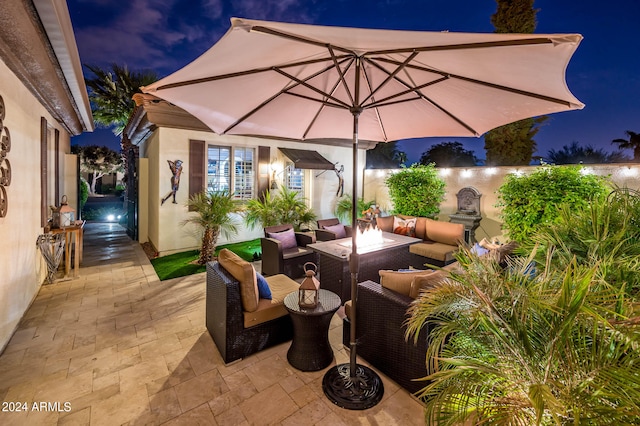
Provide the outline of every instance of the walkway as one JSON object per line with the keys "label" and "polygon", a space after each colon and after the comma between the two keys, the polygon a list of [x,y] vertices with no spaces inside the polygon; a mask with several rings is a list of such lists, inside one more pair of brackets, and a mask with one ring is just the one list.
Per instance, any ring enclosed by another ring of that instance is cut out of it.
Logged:
{"label": "walkway", "polygon": [[[366,411],[350,411],[335,406],[324,397],[321,386],[324,371],[304,373],[291,367],[285,358],[289,343],[285,343],[229,365],[224,364],[205,326],[204,294],[206,278],[201,274],[160,282],[139,244],[131,241],[118,224],[91,223],[86,225],[84,257],[79,278],[43,286],[0,359],[0,399],[4,401],[0,415],[1,425],[85,425],[160,424],[261,425],[272,424],[295,425],[424,425],[422,406],[405,391],[384,377],[385,395],[381,403]],[[336,315],[329,332],[338,363],[349,362],[341,343],[342,324]]]}

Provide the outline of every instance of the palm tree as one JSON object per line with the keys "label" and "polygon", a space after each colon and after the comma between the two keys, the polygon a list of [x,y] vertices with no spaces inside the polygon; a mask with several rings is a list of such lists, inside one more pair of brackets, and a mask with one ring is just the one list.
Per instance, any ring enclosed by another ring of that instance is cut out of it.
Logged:
{"label": "palm tree", "polygon": [[115,135],[120,136],[135,106],[132,96],[136,93],[141,93],[140,87],[150,84],[159,79],[154,71],[132,72],[125,66],[111,64],[111,70],[103,69],[93,65],[84,65],[93,73],[95,77],[84,79],[89,90],[89,94],[94,120],[97,124],[106,127],[112,127]]}
{"label": "palm tree", "polygon": [[198,264],[203,265],[212,260],[217,243],[218,238],[221,232],[226,236],[238,233],[237,224],[231,214],[238,212],[242,209],[241,205],[228,191],[212,192],[202,191],[204,192],[192,195],[187,204],[198,214],[185,219],[183,224],[192,223],[202,228],[203,232],[202,238],[202,242]]}
{"label": "palm tree", "polygon": [[[525,424],[529,425],[618,424],[637,424],[640,414],[640,360],[638,327],[626,320],[630,305],[624,295],[600,285],[601,272],[597,263],[580,265],[573,261],[563,270],[543,265],[534,276],[530,264],[534,254],[513,261],[504,270],[492,256],[480,258],[465,249],[459,256],[462,270],[436,287],[423,292],[410,308],[408,336],[416,336],[423,326],[430,326],[430,344],[427,350],[428,383],[419,396],[425,399],[427,424],[447,425],[462,424]],[[618,311],[608,310],[602,306],[619,306]]]}
{"label": "palm tree", "polygon": [[611,142],[618,144],[620,149],[633,149],[634,162],[640,162],[640,134],[632,131],[628,130],[625,132],[629,139],[620,139],[622,138],[615,139]]}

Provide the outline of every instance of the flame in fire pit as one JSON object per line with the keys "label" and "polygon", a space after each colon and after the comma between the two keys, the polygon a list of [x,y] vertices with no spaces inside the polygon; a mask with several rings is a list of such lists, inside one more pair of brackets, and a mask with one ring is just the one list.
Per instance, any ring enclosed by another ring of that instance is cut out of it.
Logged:
{"label": "flame in fire pit", "polygon": [[363,233],[358,226],[357,229],[356,241],[358,247],[364,247],[380,245],[384,243],[384,239],[382,235],[382,231],[377,227],[367,227]]}
{"label": "flame in fire pit", "polygon": [[[382,232],[379,228],[375,227],[373,228],[369,227],[364,230],[366,231],[361,231],[359,226],[356,231],[356,241],[359,254],[364,250],[381,247],[387,242],[392,241],[384,238]],[[351,247],[353,241],[349,240],[344,242],[338,243],[346,247]]]}

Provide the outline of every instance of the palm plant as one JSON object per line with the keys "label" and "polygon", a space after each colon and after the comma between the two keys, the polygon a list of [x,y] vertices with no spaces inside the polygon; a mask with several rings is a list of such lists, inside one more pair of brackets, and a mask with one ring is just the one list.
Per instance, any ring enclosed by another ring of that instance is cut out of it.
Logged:
{"label": "palm plant", "polygon": [[[344,223],[351,225],[352,215],[352,195],[346,194],[339,199],[336,204],[334,213],[339,220]],[[362,217],[365,210],[369,209],[372,204],[376,204],[375,200],[369,201],[365,201],[364,198],[358,198],[357,203],[357,213],[358,217]]]}
{"label": "palm plant", "polygon": [[276,213],[281,224],[291,223],[296,231],[300,230],[302,225],[310,225],[317,217],[314,211],[307,206],[304,198],[302,198],[298,192],[282,187],[279,192],[277,198],[277,209]]}
{"label": "palm plant", "polygon": [[634,160],[636,162],[640,162],[640,134],[632,131],[627,130],[625,132],[629,139],[615,139],[611,142],[618,144],[619,148],[624,149],[628,148],[633,150]]}
{"label": "palm plant", "polygon": [[195,211],[197,215],[188,217],[182,224],[191,223],[203,228],[202,241],[200,253],[197,263],[203,265],[212,260],[220,233],[226,236],[237,233],[237,223],[231,215],[233,213],[239,212],[242,208],[238,201],[234,199],[232,194],[227,191],[213,192],[202,191],[203,192],[192,195],[187,203],[189,207]]}
{"label": "palm plant", "polygon": [[580,209],[572,209],[566,205],[560,206],[559,215],[555,222],[542,226],[529,243],[525,243],[524,247],[533,248],[534,244],[538,246],[536,261],[541,264],[547,261],[546,254],[550,248],[554,248],[551,259],[552,265],[564,268],[575,259],[581,264],[597,262],[600,266],[603,282],[635,298],[640,297],[640,194],[626,188],[618,188],[608,195],[593,199],[588,206]]}
{"label": "palm plant", "polygon": [[292,224],[295,230],[299,231],[302,225],[307,225],[311,223],[316,219],[316,215],[312,209],[307,206],[305,200],[295,191],[283,187],[273,196],[270,191],[265,191],[263,199],[252,199],[247,202],[245,210],[245,221],[250,228],[254,228],[260,225],[264,227],[282,224]]}
{"label": "palm plant", "polygon": [[[430,345],[427,351],[429,382],[419,395],[426,400],[426,424],[450,425],[463,423],[524,425],[543,424],[638,424],[640,417],[640,360],[638,326],[627,319],[629,304],[622,293],[599,283],[599,265],[570,262],[563,270],[543,264],[534,277],[530,268],[535,250],[527,257],[509,261],[509,266],[503,269],[493,257],[480,258],[465,250],[458,257],[462,270],[437,287],[423,292],[410,309],[407,334],[415,337],[423,326],[429,327]],[[603,306],[618,306],[617,312],[598,309]]]}
{"label": "palm plant", "polygon": [[151,84],[159,78],[153,71],[132,72],[125,66],[111,64],[111,70],[102,69],[96,66],[84,65],[93,73],[95,77],[84,79],[89,90],[89,99],[91,103],[93,117],[97,124],[106,127],[112,127],[115,135],[120,136],[135,106],[132,96],[136,93],[140,93],[140,87]]}
{"label": "palm plant", "polygon": [[278,224],[276,215],[277,207],[277,200],[272,196],[270,191],[264,191],[264,197],[261,199],[251,199],[247,201],[245,208],[244,220],[248,226],[252,229],[259,226],[267,227],[276,225]]}

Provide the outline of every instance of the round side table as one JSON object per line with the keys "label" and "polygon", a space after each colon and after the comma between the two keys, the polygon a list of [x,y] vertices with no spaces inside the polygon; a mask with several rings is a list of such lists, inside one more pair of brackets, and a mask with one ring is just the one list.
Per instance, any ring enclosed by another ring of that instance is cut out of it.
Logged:
{"label": "round side table", "polygon": [[333,361],[333,352],[328,337],[328,331],[332,316],[337,311],[341,304],[340,297],[331,291],[320,289],[318,296],[318,306],[312,309],[302,308],[298,305],[298,292],[292,292],[285,297],[284,304],[292,319],[293,329],[293,338],[291,346],[287,354],[288,361],[294,367],[302,371],[317,371],[326,367]]}

